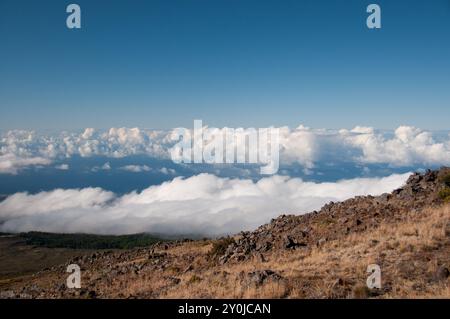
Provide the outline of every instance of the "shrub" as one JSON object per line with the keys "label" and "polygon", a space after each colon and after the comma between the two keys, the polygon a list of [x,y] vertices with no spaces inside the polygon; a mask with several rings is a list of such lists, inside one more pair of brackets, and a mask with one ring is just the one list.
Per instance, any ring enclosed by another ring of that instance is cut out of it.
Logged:
{"label": "shrub", "polygon": [[444,202],[449,203],[450,201],[450,187],[445,187],[445,188],[440,191],[439,191],[438,195]]}
{"label": "shrub", "polygon": [[226,250],[230,244],[234,243],[234,239],[230,237],[227,237],[213,242],[213,246],[210,252],[209,253],[209,258],[212,259],[217,259],[225,254]]}
{"label": "shrub", "polygon": [[203,279],[199,277],[200,276],[194,275],[188,280],[189,285],[190,284],[194,284],[199,282]]}
{"label": "shrub", "polygon": [[441,181],[444,185],[445,184],[446,187],[450,187],[450,173],[447,174],[441,177]]}

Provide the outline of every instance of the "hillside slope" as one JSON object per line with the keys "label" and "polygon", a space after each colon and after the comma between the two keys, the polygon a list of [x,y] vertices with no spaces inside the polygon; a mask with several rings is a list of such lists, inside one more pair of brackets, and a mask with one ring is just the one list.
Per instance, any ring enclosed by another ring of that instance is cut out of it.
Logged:
{"label": "hillside slope", "polygon": [[[433,297],[450,298],[450,206],[446,195],[449,189],[450,169],[444,168],[438,171],[428,171],[423,174],[413,174],[402,188],[377,197],[368,196],[355,198],[339,203],[328,203],[320,211],[300,216],[282,216],[252,232],[244,232],[232,237],[215,240],[183,241],[156,244],[150,247],[114,252],[102,251],[69,260],[65,264],[1,286],[2,297],[45,298],[367,298],[402,298]],[[78,263],[82,270],[82,289],[76,290],[65,287],[67,264]],[[367,266],[375,263],[381,267],[382,289],[369,290],[366,286]]]}

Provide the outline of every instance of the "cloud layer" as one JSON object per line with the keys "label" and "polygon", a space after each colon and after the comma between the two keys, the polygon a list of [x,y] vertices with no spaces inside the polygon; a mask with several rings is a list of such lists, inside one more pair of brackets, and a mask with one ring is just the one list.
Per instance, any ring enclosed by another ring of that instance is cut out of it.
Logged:
{"label": "cloud layer", "polygon": [[409,174],[395,175],[382,178],[361,178],[341,181],[334,183],[320,183],[306,182],[300,179],[278,176],[264,178],[256,182],[244,179],[227,179],[208,174],[201,174],[186,179],[176,178],[169,182],[150,187],[139,193],[133,192],[122,196],[97,188],[58,190],[31,195],[24,193],[16,193],[0,203],[0,232],[13,232],[38,231],[72,233],[76,232],[104,234],[124,234],[146,232],[176,235],[203,235],[212,236],[252,229],[283,213],[302,214],[319,208],[328,201],[339,201],[358,195],[376,195],[391,191],[404,183]]}
{"label": "cloud layer", "polygon": [[[366,127],[356,127],[351,130],[344,129],[340,130],[312,129],[302,126],[292,129],[285,127],[280,127],[280,160],[282,165],[299,165],[307,169],[313,169],[316,163],[323,161],[331,163],[339,163],[346,162],[358,164],[387,164],[394,167],[404,167],[416,165],[428,166],[433,165],[450,165],[450,134],[439,135],[408,126],[402,126],[391,132],[382,132]],[[169,159],[171,149],[177,141],[172,140],[172,131],[145,130],[136,128],[112,128],[107,131],[99,131],[89,128],[80,133],[66,132],[50,135],[44,135],[29,131],[10,131],[0,134],[0,173],[16,174],[19,170],[34,165],[47,165],[57,159],[69,158],[76,155],[83,157],[102,156],[118,158],[134,155],[146,155],[150,157]],[[218,129],[218,133],[224,132]]]}
{"label": "cloud layer", "polygon": [[22,169],[30,166],[43,165],[48,165],[52,162],[50,159],[37,156],[31,156],[21,157],[11,153],[6,153],[8,154],[0,155],[0,174],[16,174]]}

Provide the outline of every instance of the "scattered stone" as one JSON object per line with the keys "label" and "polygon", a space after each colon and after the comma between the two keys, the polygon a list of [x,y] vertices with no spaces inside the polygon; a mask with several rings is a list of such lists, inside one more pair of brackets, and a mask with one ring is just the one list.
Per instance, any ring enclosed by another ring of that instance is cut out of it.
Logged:
{"label": "scattered stone", "polygon": [[444,232],[445,232],[445,236],[446,236],[450,237],[450,222],[446,222],[448,223],[446,224]]}
{"label": "scattered stone", "polygon": [[450,276],[450,272],[449,269],[443,266],[440,266],[436,271],[434,275],[434,279],[437,281],[441,281],[445,280]]}
{"label": "scattered stone", "polygon": [[193,268],[192,264],[188,266],[188,268],[187,266],[183,272],[184,273],[186,273],[193,270]]}
{"label": "scattered stone", "polygon": [[15,299],[16,297],[16,293],[15,295],[14,291],[10,290],[8,291],[1,291],[0,294],[0,299]]}
{"label": "scattered stone", "polygon": [[340,286],[344,285],[344,280],[342,278],[338,278],[333,284],[333,286]]}
{"label": "scattered stone", "polygon": [[[181,281],[182,280],[176,277],[167,277],[165,278],[169,281],[174,285],[178,285]],[[195,276],[194,274],[193,278]]]}
{"label": "scattered stone", "polygon": [[283,278],[280,275],[271,270],[261,270],[263,271],[258,270],[258,271],[251,272],[247,274],[247,284],[251,285],[255,285],[258,286],[269,280],[275,281],[279,281]]}
{"label": "scattered stone", "polygon": [[294,239],[290,236],[286,236],[284,242],[284,248],[289,249],[294,249],[301,246],[305,246],[307,245],[303,243],[299,243]]}
{"label": "scattered stone", "polygon": [[262,253],[257,253],[256,256],[256,260],[261,263],[267,262],[266,261],[266,260],[264,256],[265,255],[260,254]]}

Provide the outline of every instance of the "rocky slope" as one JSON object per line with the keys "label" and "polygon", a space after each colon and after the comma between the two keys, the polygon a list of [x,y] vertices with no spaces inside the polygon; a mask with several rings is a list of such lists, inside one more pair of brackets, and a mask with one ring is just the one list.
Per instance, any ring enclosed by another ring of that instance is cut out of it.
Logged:
{"label": "rocky slope", "polygon": [[424,174],[416,173],[410,176],[405,186],[394,191],[390,194],[384,194],[378,197],[364,196],[357,197],[338,203],[330,202],[319,211],[315,211],[309,214],[298,216],[281,216],[269,223],[260,227],[255,232],[245,232],[237,236],[237,240],[228,247],[225,254],[219,259],[223,263],[231,259],[242,260],[247,259],[250,253],[258,252],[262,253],[275,249],[293,249],[305,247],[318,246],[328,241],[344,237],[352,233],[365,231],[387,221],[400,221],[405,217],[401,214],[406,211],[419,211],[425,207],[431,207],[439,204],[443,201],[439,198],[439,191],[446,187],[442,181],[445,176],[450,173],[449,169],[444,168],[439,171],[428,171]]}
{"label": "rocky slope", "polygon": [[[102,251],[74,258],[62,265],[16,280],[0,283],[1,298],[150,298],[292,298],[439,297],[450,298],[450,207],[442,196],[443,190],[447,190],[450,169],[443,168],[437,171],[412,174],[404,187],[377,197],[368,196],[353,198],[343,202],[326,204],[321,210],[300,216],[281,216],[251,232],[244,232],[232,237],[215,240],[192,241],[188,240],[156,244],[150,247],[116,252]],[[383,276],[383,289],[371,291],[365,285],[367,266],[371,263],[380,264]],[[74,263],[80,265],[82,272],[82,289],[68,289],[66,285],[66,266]]]}

